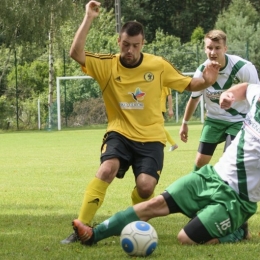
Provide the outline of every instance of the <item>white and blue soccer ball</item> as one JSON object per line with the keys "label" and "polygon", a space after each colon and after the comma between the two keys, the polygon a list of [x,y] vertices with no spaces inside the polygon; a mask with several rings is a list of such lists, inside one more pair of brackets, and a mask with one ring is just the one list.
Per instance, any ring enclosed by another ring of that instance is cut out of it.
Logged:
{"label": "white and blue soccer ball", "polygon": [[157,233],[153,226],[146,222],[142,221],[137,221],[129,223],[125,226],[121,233],[120,239],[120,243],[123,249],[128,255],[133,256],[147,256],[153,253],[153,252],[156,248],[158,243],[158,238]]}

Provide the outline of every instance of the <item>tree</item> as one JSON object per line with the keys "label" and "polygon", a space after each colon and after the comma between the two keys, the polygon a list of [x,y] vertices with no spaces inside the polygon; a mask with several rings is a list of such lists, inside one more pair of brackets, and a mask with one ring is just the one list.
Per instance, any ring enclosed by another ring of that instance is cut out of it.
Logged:
{"label": "tree", "polygon": [[166,33],[176,36],[180,38],[182,43],[188,42],[193,31],[197,26],[201,26],[205,31],[212,29],[214,25],[218,15],[224,8],[228,6],[231,0],[216,1],[214,0],[179,0],[171,1],[167,0],[163,2],[159,0],[153,0],[155,1],[150,1],[150,5],[151,15],[150,19],[145,21],[145,25],[148,29],[152,36],[149,40],[153,39],[156,29],[160,28]]}
{"label": "tree", "polygon": [[215,27],[223,30],[227,34],[228,42],[228,52],[236,54],[252,61],[256,66],[258,70],[260,69],[259,54],[260,56],[259,43],[260,26],[259,22],[259,15],[255,9],[252,5],[249,0],[237,0],[232,2],[228,9],[219,16]]}
{"label": "tree", "polygon": [[200,27],[195,28],[195,29],[192,34],[191,37],[191,42],[195,44],[200,43],[202,42],[204,38],[204,33],[205,35],[203,28],[199,26]]}

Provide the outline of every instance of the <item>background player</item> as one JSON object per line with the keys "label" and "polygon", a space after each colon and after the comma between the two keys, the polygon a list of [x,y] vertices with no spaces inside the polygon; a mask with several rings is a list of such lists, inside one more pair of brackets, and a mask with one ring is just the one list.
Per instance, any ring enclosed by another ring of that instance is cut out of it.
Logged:
{"label": "background player", "polygon": [[[161,103],[162,113],[164,118],[165,118],[165,114],[167,110],[167,108],[166,104],[168,104],[168,114],[169,118],[172,118],[174,114],[173,111],[173,106],[171,90],[172,89],[164,87],[162,90]],[[171,136],[169,132],[168,132],[166,128],[164,128],[167,140],[170,144],[171,145],[169,149],[169,151],[173,151],[177,149],[178,147],[178,146]]]}
{"label": "background player", "polygon": [[198,169],[204,165],[210,162],[216,148],[219,143],[226,141],[224,151],[234,138],[241,127],[246,114],[249,108],[247,101],[244,100],[233,103],[231,108],[227,110],[221,109],[219,105],[219,98],[221,93],[229,89],[232,85],[244,82],[259,83],[258,75],[255,66],[250,62],[241,58],[241,57],[227,54],[226,35],[222,30],[212,30],[206,34],[204,38],[205,52],[208,59],[201,65],[197,69],[194,75],[195,78],[201,77],[203,69],[209,61],[216,61],[222,65],[216,82],[206,89],[198,92],[192,92],[191,96],[188,102],[185,110],[183,122],[179,132],[180,137],[183,142],[188,142],[188,122],[196,109],[202,95],[205,102],[207,116],[204,123],[200,139],[197,155],[195,161],[195,165],[194,169]]}

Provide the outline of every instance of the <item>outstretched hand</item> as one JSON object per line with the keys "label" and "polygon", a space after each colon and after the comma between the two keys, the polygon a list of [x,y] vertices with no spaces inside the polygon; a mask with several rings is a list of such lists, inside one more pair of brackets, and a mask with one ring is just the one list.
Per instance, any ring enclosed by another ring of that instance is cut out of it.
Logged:
{"label": "outstretched hand", "polygon": [[219,100],[220,107],[223,109],[229,109],[234,101],[235,101],[235,98],[233,93],[228,91],[226,91],[222,93]]}
{"label": "outstretched hand", "polygon": [[208,86],[209,86],[215,83],[217,79],[219,70],[221,66],[222,65],[215,61],[212,61],[206,65],[203,71],[203,77]]}
{"label": "outstretched hand", "polygon": [[94,18],[98,16],[100,11],[100,7],[101,3],[96,1],[90,1],[86,4],[85,8],[86,14],[89,16],[87,17],[92,17]]}

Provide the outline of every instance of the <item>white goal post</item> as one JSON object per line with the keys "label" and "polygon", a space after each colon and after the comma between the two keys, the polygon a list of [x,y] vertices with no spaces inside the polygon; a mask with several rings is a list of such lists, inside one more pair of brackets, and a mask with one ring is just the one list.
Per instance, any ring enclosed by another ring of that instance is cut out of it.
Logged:
{"label": "white goal post", "polygon": [[[61,114],[60,93],[60,81],[62,80],[66,80],[85,79],[92,79],[92,77],[88,76],[64,76],[60,77],[56,77],[56,82],[57,100],[57,118],[58,130],[61,130]],[[200,100],[201,110],[201,123],[205,122],[204,121],[204,107],[203,96],[201,96],[201,102]],[[175,111],[176,118],[176,122],[180,121],[179,120],[178,115],[178,93],[176,90],[176,100],[175,104],[176,112]],[[186,75],[191,76],[195,73],[193,72],[189,72],[185,73],[182,74]]]}
{"label": "white goal post", "polygon": [[60,82],[61,80],[65,80],[72,79],[72,80],[79,79],[92,79],[92,77],[88,76],[64,76],[62,77],[57,77],[56,79],[56,83],[57,87],[56,85],[57,97],[57,118],[58,130],[61,130],[61,117],[60,106],[61,108],[60,101]]}

